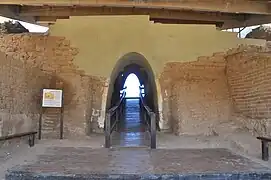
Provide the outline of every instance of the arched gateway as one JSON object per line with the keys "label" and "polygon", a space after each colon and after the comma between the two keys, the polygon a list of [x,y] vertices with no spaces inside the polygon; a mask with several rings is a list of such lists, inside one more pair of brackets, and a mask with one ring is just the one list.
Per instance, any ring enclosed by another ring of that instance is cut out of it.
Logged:
{"label": "arched gateway", "polygon": [[[108,137],[113,145],[134,146],[148,145],[152,141],[150,140],[151,134],[155,132],[158,125],[159,117],[154,115],[158,112],[157,92],[154,74],[152,70],[150,65],[147,60],[144,56],[136,52],[132,52],[125,55],[119,59],[114,68],[111,75],[110,80],[108,91],[106,107],[107,111],[107,119],[110,118],[110,121],[105,121],[105,131]],[[138,77],[140,84],[139,88],[144,89],[144,95],[140,93],[140,98],[135,98],[132,100],[126,97],[125,98],[125,93],[124,84],[127,78],[132,72]],[[155,129],[151,130],[151,123],[151,112],[154,116],[153,121],[155,125]],[[131,143],[131,136],[135,141]],[[140,126],[140,128],[135,128],[135,126]],[[129,125],[129,122],[134,123]]]}

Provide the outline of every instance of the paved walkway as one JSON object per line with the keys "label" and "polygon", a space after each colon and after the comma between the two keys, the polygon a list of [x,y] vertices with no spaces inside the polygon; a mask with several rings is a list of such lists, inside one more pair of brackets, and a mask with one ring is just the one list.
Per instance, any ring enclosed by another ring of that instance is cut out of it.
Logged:
{"label": "paved walkway", "polygon": [[[240,166],[246,166],[246,161],[250,164],[253,162],[262,165],[262,167],[271,167],[271,161],[265,162],[260,159],[260,142],[251,136],[242,134],[232,134],[224,137],[218,136],[209,137],[195,136],[182,136],[180,137],[169,134],[158,133],[158,138],[157,147],[160,149],[178,149],[182,149],[180,153],[176,153],[182,162],[186,157],[182,155],[185,149],[199,149],[198,154],[203,151],[200,149],[211,148],[219,148],[217,149],[226,148],[234,152],[230,157],[235,156],[235,153],[247,158],[245,160],[241,158],[240,162],[241,162]],[[9,169],[17,165],[34,164],[42,156],[53,155],[54,150],[58,149],[59,153],[67,151],[74,155],[70,148],[72,147],[76,149],[86,148],[91,151],[97,149],[97,151],[106,151],[103,147],[104,139],[104,135],[93,135],[80,140],[45,140],[39,141],[33,148],[29,148],[27,144],[21,144],[17,146],[9,146],[0,148],[0,179],[3,179],[7,169]],[[197,158],[202,160],[202,162],[192,163],[196,165],[198,164],[204,167],[198,167],[198,169],[205,168],[204,162],[208,164],[214,162],[213,160],[206,161],[204,153],[199,157],[191,156],[191,162],[193,162],[193,158]],[[145,150],[143,157],[151,158]],[[216,156],[224,157],[225,151],[220,154],[216,154]],[[228,160],[227,163],[231,164],[232,160]],[[247,165],[247,167],[253,168],[254,166]],[[148,165],[152,168],[155,165]],[[213,155],[211,150],[209,154]],[[161,157],[164,155],[158,153]],[[189,159],[185,160],[189,163]],[[58,148],[65,148],[61,150]],[[179,162],[173,162],[178,164]]]}
{"label": "paved walkway", "polygon": [[87,147],[82,147],[78,148],[72,147],[52,147],[47,149],[45,153],[38,156],[37,161],[31,164],[16,167],[8,172],[7,180],[23,180],[45,178],[52,180],[67,179],[125,179],[158,179],[162,177],[165,179],[184,179],[188,178],[199,179],[226,179],[226,178],[247,180],[262,179],[271,179],[271,169],[265,167],[239,155],[234,154],[228,150],[224,149],[162,149],[152,150],[143,148],[94,149]]}
{"label": "paved walkway", "polygon": [[120,122],[118,132],[114,131],[112,135],[112,146],[123,147],[130,146],[128,147],[135,146],[144,146],[148,147],[150,144],[149,132],[146,131],[146,127],[143,123],[140,118],[140,104],[139,99],[126,99],[125,116],[125,118]]}

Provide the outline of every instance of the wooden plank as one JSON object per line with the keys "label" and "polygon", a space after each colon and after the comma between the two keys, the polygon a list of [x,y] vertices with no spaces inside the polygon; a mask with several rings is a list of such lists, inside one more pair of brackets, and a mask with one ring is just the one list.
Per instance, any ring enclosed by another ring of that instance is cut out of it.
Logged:
{"label": "wooden plank", "polygon": [[69,16],[56,16],[58,17],[52,16],[40,16],[36,17],[36,23],[43,23],[48,24],[55,23],[57,19],[69,19]]}
{"label": "wooden plank", "polygon": [[218,21],[220,22],[228,20],[241,20],[245,18],[244,14],[240,14],[234,15],[236,14],[221,13],[201,12],[191,11],[169,10],[164,9],[146,8],[134,8],[114,7],[108,8],[110,7],[54,7],[56,8],[45,7],[37,8],[27,6],[29,7],[22,7],[20,12],[20,16],[51,16],[55,17],[64,16],[79,16],[102,15],[148,15],[152,18],[171,19],[183,19],[187,20],[210,21]]}
{"label": "wooden plank", "polygon": [[242,27],[247,27],[257,25],[266,24],[271,23],[271,15],[252,15],[250,16],[244,20],[242,21],[226,21],[221,28],[222,29],[228,29]]}
{"label": "wooden plank", "polygon": [[38,133],[35,131],[31,132],[28,132],[15,134],[6,136],[0,137],[0,141],[14,139],[14,138],[18,138],[31,135],[36,134]]}
{"label": "wooden plank", "polygon": [[199,1],[193,0],[161,0],[157,1],[151,0],[142,1],[134,0],[135,1],[127,0],[11,0],[1,0],[0,4],[21,5],[40,6],[46,5],[51,6],[76,6],[74,5],[83,6],[98,6],[121,7],[139,7],[160,8],[179,9],[201,11],[221,12],[236,13],[240,13],[263,14],[271,14],[270,6],[268,1],[262,1],[240,0],[236,1],[214,0],[197,0]]}
{"label": "wooden plank", "polygon": [[257,137],[257,139],[265,141],[267,141],[271,142],[271,138],[265,137]]}

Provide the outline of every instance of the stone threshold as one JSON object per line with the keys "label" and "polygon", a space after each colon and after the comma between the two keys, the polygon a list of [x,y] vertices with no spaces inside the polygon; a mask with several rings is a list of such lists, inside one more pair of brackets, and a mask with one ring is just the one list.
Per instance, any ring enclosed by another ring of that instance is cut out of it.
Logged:
{"label": "stone threshold", "polygon": [[10,171],[6,176],[6,180],[267,180],[271,179],[271,172],[245,172],[223,173],[205,173],[183,174],[77,174],[45,173],[35,173],[19,171]]}

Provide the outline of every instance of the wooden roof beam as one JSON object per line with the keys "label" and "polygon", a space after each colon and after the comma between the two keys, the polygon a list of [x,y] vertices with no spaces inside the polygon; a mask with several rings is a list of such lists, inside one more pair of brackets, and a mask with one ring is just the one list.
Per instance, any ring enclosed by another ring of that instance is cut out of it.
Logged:
{"label": "wooden roof beam", "polygon": [[154,23],[171,24],[195,24],[212,25],[216,25],[218,27],[222,27],[224,23],[223,22],[209,21],[201,21],[193,20],[177,19],[168,19],[154,18],[150,18],[150,21],[153,21]]}
{"label": "wooden roof beam", "polygon": [[36,19],[36,23],[41,24],[39,23],[48,24],[54,23],[58,20],[56,19],[69,19],[69,17],[67,16],[62,17],[61,15],[61,17],[47,16],[39,16],[34,19]]}
{"label": "wooden roof beam", "polygon": [[200,11],[222,12],[233,13],[240,13],[261,14],[271,14],[271,10],[270,5],[268,1],[258,0],[234,0],[236,1],[228,0],[196,0],[198,1],[192,0],[161,0],[157,1],[149,0],[142,1],[120,0],[63,0],[1,0],[0,4],[18,5],[41,6],[45,5],[52,6],[72,6],[76,5],[81,6],[99,6],[120,7],[124,7],[161,8],[178,9]]}
{"label": "wooden roof beam", "polygon": [[208,21],[221,22],[230,20],[243,21],[247,17],[243,14],[236,14],[203,12],[188,11],[172,10],[163,9],[145,8],[135,8],[113,7],[109,8],[109,7],[55,7],[45,7],[37,8],[29,6],[27,7],[22,7],[20,13],[21,16],[51,16],[55,17],[64,16],[80,16],[103,15],[148,15],[152,18],[171,19],[183,19],[187,20]]}
{"label": "wooden roof beam", "polygon": [[31,16],[25,16],[23,17],[18,14],[19,10],[16,6],[7,6],[3,5],[1,6],[0,7],[0,16],[1,16],[12,19],[17,20],[18,20],[31,23],[35,23],[35,18]]}
{"label": "wooden roof beam", "polygon": [[253,15],[255,16],[250,16],[249,18],[242,22],[231,21],[225,22],[221,28],[222,29],[229,29],[243,27],[247,27],[257,25],[266,24],[271,23],[271,15],[256,15],[258,16]]}

